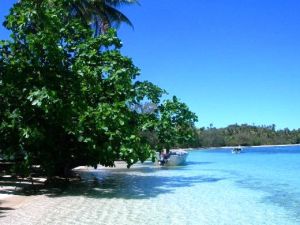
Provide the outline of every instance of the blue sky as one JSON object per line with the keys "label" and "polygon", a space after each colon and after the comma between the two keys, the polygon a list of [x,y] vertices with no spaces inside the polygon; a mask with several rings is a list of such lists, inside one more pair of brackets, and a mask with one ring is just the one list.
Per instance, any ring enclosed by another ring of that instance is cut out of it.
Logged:
{"label": "blue sky", "polygon": [[[188,104],[191,110],[198,114],[199,120],[198,127],[207,126],[212,123],[217,127],[223,127],[235,123],[244,123],[260,125],[276,124],[278,128],[300,128],[300,26],[300,1],[296,0],[187,0],[183,1],[165,0],[156,1],[140,0],[140,6],[125,7],[121,10],[130,18],[134,25],[134,30],[125,25],[121,26],[119,35],[124,44],[122,52],[133,59],[134,63],[141,69],[140,79],[148,80],[167,90],[171,95],[175,95]],[[0,7],[0,22],[14,1],[10,0],[1,0]],[[0,39],[7,38],[8,34],[1,26],[0,31]]]}

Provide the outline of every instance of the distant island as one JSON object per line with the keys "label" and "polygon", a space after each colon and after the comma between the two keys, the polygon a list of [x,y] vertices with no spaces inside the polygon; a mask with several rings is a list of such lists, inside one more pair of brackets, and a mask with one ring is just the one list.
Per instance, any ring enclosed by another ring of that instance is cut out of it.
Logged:
{"label": "distant island", "polygon": [[194,130],[194,137],[193,141],[187,142],[180,146],[175,146],[184,148],[189,147],[213,147],[232,146],[236,146],[240,145],[245,146],[270,145],[277,145],[296,144],[300,144],[300,129],[294,130],[296,129],[291,130],[287,128],[277,130],[275,124],[269,125],[262,125],[260,126],[244,124],[234,124],[228,126],[224,128],[217,128],[212,126],[208,127],[196,128]]}

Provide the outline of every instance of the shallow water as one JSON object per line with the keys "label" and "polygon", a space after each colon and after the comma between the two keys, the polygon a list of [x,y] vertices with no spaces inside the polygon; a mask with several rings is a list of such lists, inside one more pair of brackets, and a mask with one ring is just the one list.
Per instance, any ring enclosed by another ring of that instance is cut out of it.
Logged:
{"label": "shallow water", "polygon": [[300,165],[300,147],[287,147],[247,148],[240,154],[231,154],[230,150],[224,150],[194,151],[189,154],[187,165],[174,168],[165,168],[155,167],[150,163],[130,169],[100,170],[94,170],[82,173],[84,180],[80,185],[74,186],[62,195],[58,196],[41,196],[35,201],[31,202],[16,210],[10,211],[7,217],[0,218],[0,224],[122,224],[181,224],[226,225],[268,225],[281,225],[300,224],[300,181],[299,177]]}

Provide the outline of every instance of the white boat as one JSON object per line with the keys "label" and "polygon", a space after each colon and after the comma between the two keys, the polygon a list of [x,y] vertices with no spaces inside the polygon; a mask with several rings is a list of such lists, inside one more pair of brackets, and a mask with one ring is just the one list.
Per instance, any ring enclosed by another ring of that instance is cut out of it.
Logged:
{"label": "white boat", "polygon": [[188,153],[187,151],[179,150],[172,150],[168,153],[170,154],[164,155],[165,156],[160,159],[160,165],[171,166],[175,166],[184,165],[186,161],[187,155],[188,157]]}
{"label": "white boat", "polygon": [[231,152],[234,154],[238,154],[241,153],[242,149],[242,147],[240,146],[236,147],[234,147]]}

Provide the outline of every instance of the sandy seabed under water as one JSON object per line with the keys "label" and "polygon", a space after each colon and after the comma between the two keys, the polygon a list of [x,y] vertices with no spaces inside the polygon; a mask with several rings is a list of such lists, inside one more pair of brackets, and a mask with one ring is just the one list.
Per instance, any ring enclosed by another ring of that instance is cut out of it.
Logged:
{"label": "sandy seabed under water", "polygon": [[[111,225],[134,224],[165,225],[169,224],[232,225],[294,225],[299,224],[300,213],[297,209],[299,205],[299,198],[298,193],[293,192],[294,188],[287,192],[292,181],[283,179],[294,179],[292,175],[288,176],[277,168],[283,164],[266,165],[267,160],[278,160],[271,155],[261,155],[257,158],[256,154],[247,154],[233,155],[227,150],[215,152],[210,150],[206,152],[200,151],[190,152],[187,165],[181,167],[171,168],[157,167],[150,163],[135,166],[129,170],[120,165],[114,169],[99,168],[97,171],[86,167],[78,168],[78,172],[82,175],[83,181],[76,185],[71,186],[61,194],[46,194],[29,197],[11,210],[1,210],[0,217],[0,224],[12,224],[16,225],[23,224],[104,224]],[[285,178],[280,180],[281,172]],[[274,180],[271,172],[275,172]],[[294,163],[298,166],[298,161]]]}

